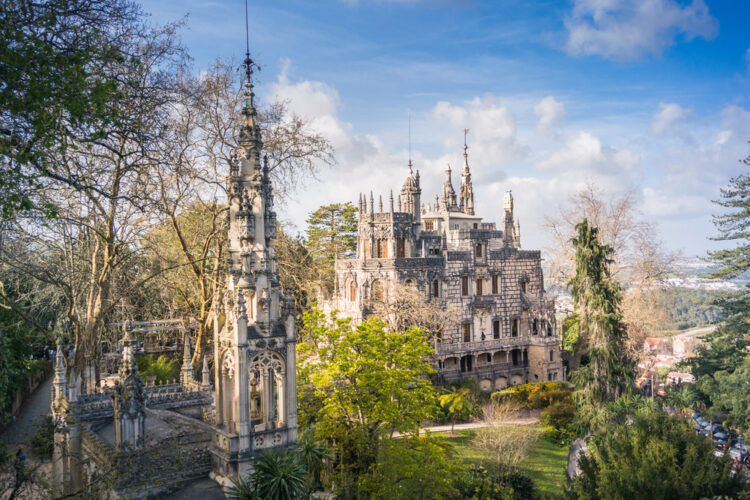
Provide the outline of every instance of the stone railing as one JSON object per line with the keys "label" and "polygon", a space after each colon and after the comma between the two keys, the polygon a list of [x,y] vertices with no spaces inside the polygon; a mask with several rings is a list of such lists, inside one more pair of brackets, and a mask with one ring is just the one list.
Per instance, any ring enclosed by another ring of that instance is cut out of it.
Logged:
{"label": "stone railing", "polygon": [[532,339],[527,336],[522,337],[505,337],[497,339],[489,339],[477,342],[448,344],[444,343],[440,344],[437,350],[437,355],[441,355],[457,353],[464,353],[466,354],[492,350],[503,350],[513,348],[526,346],[532,344]]}
{"label": "stone railing", "polygon": [[[144,390],[146,407],[151,408],[169,409],[207,405],[211,404],[211,396],[210,392],[193,388],[189,390],[179,384],[145,386]],[[106,391],[97,393],[79,396],[74,405],[74,413],[80,420],[97,420],[111,417],[113,413],[112,401],[110,396]]]}

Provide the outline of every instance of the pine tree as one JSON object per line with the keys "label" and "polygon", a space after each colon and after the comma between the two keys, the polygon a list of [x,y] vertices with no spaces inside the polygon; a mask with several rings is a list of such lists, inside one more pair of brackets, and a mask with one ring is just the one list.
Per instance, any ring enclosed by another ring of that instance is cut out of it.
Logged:
{"label": "pine tree", "polygon": [[356,250],[357,236],[357,209],[350,202],[345,203],[336,203],[322,206],[310,214],[306,221],[308,227],[306,231],[306,246],[315,264],[319,269],[324,282],[328,288],[332,288],[334,276],[334,263],[337,257],[350,254]]}
{"label": "pine tree", "polygon": [[[727,294],[716,301],[723,318],[716,330],[703,337],[704,343],[696,349],[696,355],[686,361],[697,380],[697,387],[703,400],[730,414],[745,414],[750,401],[750,393],[740,391],[739,397],[727,399],[723,384],[733,379],[732,375],[747,362],[750,342],[750,290],[746,288],[741,291]],[[721,190],[721,198],[713,202],[727,210],[724,214],[714,216],[714,222],[719,234],[714,240],[738,243],[734,248],[709,252],[709,259],[717,266],[710,277],[727,279],[739,276],[750,270],[750,175],[744,173],[730,179],[728,186]],[[750,155],[742,162],[750,168]]]}
{"label": "pine tree", "polygon": [[598,405],[617,398],[629,391],[633,380],[634,366],[625,349],[626,332],[620,309],[622,290],[620,286],[612,277],[610,271],[613,249],[600,243],[597,228],[589,226],[588,221],[585,219],[575,227],[577,236],[571,240],[575,250],[576,273],[569,283],[579,319],[579,346],[588,354],[589,363],[573,374],[579,396],[585,404]]}

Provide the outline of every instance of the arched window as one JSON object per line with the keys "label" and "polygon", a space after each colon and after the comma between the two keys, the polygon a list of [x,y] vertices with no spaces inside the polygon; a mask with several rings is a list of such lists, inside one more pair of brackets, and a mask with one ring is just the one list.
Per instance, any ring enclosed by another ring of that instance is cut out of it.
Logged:
{"label": "arched window", "polygon": [[352,280],[349,285],[349,301],[354,302],[356,299],[356,281]]}
{"label": "arched window", "polygon": [[439,292],[440,290],[440,285],[438,279],[434,279],[432,283],[432,297],[436,297],[436,298],[440,296]]}
{"label": "arched window", "polygon": [[554,350],[550,350],[549,355],[550,361],[554,361]]}
{"label": "arched window", "polygon": [[482,244],[480,243],[478,243],[475,248],[475,256],[478,257],[482,257]]}

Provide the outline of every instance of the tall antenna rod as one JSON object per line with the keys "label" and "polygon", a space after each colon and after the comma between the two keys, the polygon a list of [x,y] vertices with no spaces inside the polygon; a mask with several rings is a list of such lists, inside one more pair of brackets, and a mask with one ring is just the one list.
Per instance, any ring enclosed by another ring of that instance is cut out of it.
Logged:
{"label": "tall antenna rod", "polygon": [[246,28],[246,58],[244,62],[246,68],[246,72],[247,82],[251,84],[252,66],[253,62],[250,57],[249,46],[249,32],[248,9],[248,2],[249,1],[245,0]]}
{"label": "tall antenna rod", "polygon": [[410,172],[412,167],[411,145],[411,112],[409,109],[408,114],[408,138],[409,156],[409,160],[408,164],[410,168]]}

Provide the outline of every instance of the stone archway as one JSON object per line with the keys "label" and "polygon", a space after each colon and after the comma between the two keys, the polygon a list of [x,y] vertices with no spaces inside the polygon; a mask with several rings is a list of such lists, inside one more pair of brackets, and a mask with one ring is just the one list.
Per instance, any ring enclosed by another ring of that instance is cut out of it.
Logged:
{"label": "stone archway", "polygon": [[253,356],[248,365],[248,375],[250,382],[250,396],[251,414],[255,415],[254,419],[262,429],[268,429],[282,427],[286,424],[286,364],[284,358],[277,352],[270,350],[262,350]]}

